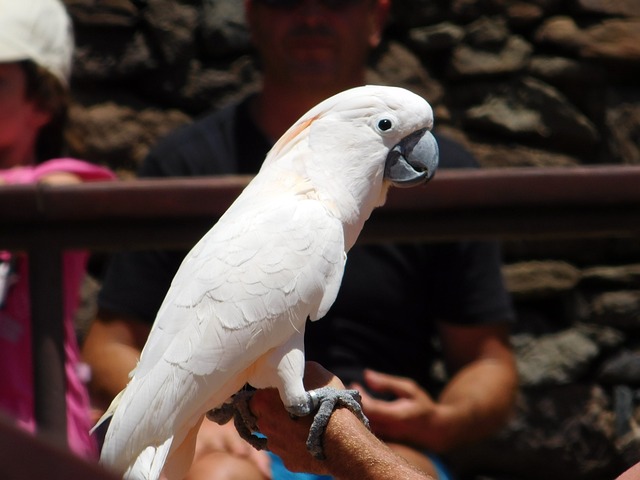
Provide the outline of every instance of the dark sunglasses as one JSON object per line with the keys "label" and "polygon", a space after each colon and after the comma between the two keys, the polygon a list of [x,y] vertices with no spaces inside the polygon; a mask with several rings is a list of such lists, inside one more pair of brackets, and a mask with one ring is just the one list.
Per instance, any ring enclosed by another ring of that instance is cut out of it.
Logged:
{"label": "dark sunglasses", "polygon": [[[273,8],[288,10],[293,10],[303,4],[305,0],[252,0],[255,2]],[[363,0],[320,0],[319,3],[328,9],[336,11],[361,2]]]}

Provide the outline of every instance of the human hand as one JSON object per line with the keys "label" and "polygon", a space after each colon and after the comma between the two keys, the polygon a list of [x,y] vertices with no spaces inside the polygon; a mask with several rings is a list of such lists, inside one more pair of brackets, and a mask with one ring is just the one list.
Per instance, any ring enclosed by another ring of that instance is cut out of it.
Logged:
{"label": "human hand", "polygon": [[223,425],[204,419],[198,432],[194,462],[213,452],[221,452],[245,459],[253,463],[256,467],[266,478],[270,478],[270,459],[266,452],[256,450],[243,439],[239,435],[232,421]]}
{"label": "human hand", "polygon": [[376,392],[393,394],[395,399],[390,401],[378,399],[368,393],[362,385],[354,384],[349,387],[357,389],[361,392],[363,410],[369,419],[372,431],[381,438],[388,441],[419,443],[423,446],[432,448],[425,439],[433,438],[433,442],[437,442],[437,432],[439,428],[440,416],[442,407],[436,403],[426,391],[412,379],[382,373],[371,370],[364,370],[364,382],[369,390]]}
{"label": "human hand", "polygon": [[[313,415],[293,419],[283,405],[276,389],[256,390],[250,403],[251,410],[257,419],[257,426],[266,437],[269,450],[280,457],[287,468],[292,471],[325,474],[329,473],[324,462],[318,461],[311,456],[306,447],[306,442],[311,424],[313,419]],[[343,389],[344,385],[339,379],[315,362],[307,362],[306,365],[304,381],[306,389],[314,389],[326,386]]]}

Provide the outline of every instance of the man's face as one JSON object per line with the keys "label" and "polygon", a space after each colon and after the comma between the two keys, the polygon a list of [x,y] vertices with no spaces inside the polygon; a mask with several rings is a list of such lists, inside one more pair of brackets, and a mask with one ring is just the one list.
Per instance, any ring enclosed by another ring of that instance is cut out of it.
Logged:
{"label": "man's face", "polygon": [[342,3],[334,1],[328,6],[321,0],[304,0],[283,6],[272,5],[262,0],[247,0],[247,16],[254,44],[261,57],[265,78],[287,85],[312,88],[316,86],[326,87],[346,85],[362,81],[365,64],[370,51],[379,43],[381,30],[386,14],[386,0],[347,0]]}

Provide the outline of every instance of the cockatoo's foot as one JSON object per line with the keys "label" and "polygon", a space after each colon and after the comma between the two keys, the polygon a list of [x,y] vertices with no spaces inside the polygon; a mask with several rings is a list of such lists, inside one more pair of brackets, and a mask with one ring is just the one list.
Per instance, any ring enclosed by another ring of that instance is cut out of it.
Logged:
{"label": "cockatoo's foot", "polygon": [[[308,402],[304,404],[286,407],[290,414],[295,417],[306,416],[317,409],[309,433],[306,444],[309,451],[317,460],[325,460],[322,442],[324,432],[332,414],[336,407],[344,407],[348,409],[362,421],[365,426],[369,429],[369,422],[362,410],[360,402],[361,398],[358,390],[346,390],[324,387],[307,392]],[[256,436],[253,432],[259,432],[256,423],[256,419],[249,407],[249,403],[254,391],[242,391],[234,395],[231,402],[224,404],[220,407],[209,411],[206,415],[208,419],[220,424],[225,424],[232,418],[240,436],[259,451],[267,448],[267,438]]]}
{"label": "cockatoo's foot", "polygon": [[367,428],[369,428],[369,422],[362,410],[360,402],[361,398],[358,390],[342,390],[329,387],[323,387],[309,392],[314,409],[318,406],[318,410],[314,417],[309,433],[306,444],[309,451],[317,460],[325,460],[325,456],[322,442],[324,433],[332,414],[336,407],[344,406],[360,419]]}
{"label": "cockatoo's foot", "polygon": [[225,424],[232,418],[234,419],[234,425],[241,437],[251,445],[258,450],[266,449],[266,438],[254,435],[253,432],[257,432],[256,419],[249,407],[249,403],[254,391],[243,390],[234,395],[231,402],[223,404],[221,407],[208,411],[206,415],[208,419],[222,425]]}

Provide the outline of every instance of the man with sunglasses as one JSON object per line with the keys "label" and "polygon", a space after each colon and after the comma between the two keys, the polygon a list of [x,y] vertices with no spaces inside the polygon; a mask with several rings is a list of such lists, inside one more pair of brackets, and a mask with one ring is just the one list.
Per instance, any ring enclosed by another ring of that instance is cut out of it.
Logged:
{"label": "man with sunglasses", "polygon": [[[495,432],[506,420],[515,397],[516,373],[512,353],[508,344],[508,325],[515,317],[501,279],[499,246],[482,242],[461,242],[447,245],[358,245],[351,250],[339,297],[326,318],[307,326],[306,355],[338,375],[345,384],[353,384],[363,391],[363,407],[374,432],[407,461],[440,480],[451,478],[434,453],[444,453]],[[150,153],[139,174],[146,177],[255,173],[274,141],[309,108],[335,93],[365,83],[366,64],[373,49],[377,48],[390,7],[390,0],[245,0],[246,17],[263,71],[262,90],[237,104],[213,113],[168,137]],[[124,252],[113,257],[99,297],[99,311],[85,344],[85,357],[93,369],[92,385],[97,403],[103,407],[126,385],[128,372],[134,367],[159,306],[185,252]],[[237,436],[233,428],[204,421],[189,479],[209,478],[276,479],[291,478],[279,458],[252,449]],[[285,465],[305,466],[283,432],[297,432],[304,423],[279,416],[283,424],[270,438],[270,447],[283,455]],[[455,143],[439,136],[441,165],[445,167],[474,167],[474,160]],[[451,377],[445,387],[437,392],[429,374],[437,354],[431,339],[437,334]],[[351,457],[329,458],[327,471],[346,473],[332,468],[359,458],[357,449]],[[258,415],[268,419],[263,402]],[[363,474],[354,467],[352,475]]]}

